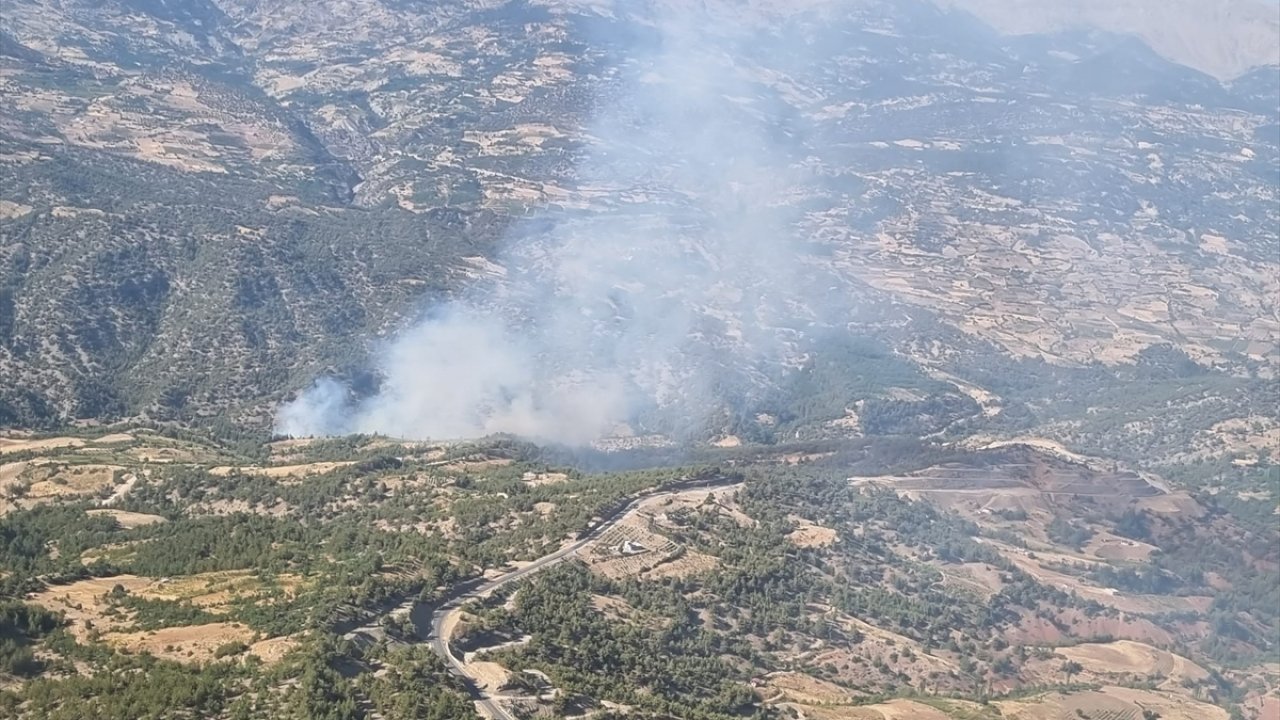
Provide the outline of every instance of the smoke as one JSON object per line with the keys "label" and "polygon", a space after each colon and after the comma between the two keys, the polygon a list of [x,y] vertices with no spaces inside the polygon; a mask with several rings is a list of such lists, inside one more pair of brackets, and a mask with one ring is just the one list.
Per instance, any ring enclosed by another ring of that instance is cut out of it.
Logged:
{"label": "smoke", "polygon": [[603,109],[588,127],[586,150],[575,169],[579,185],[594,197],[589,210],[547,213],[543,220],[553,228],[539,237],[511,240],[495,260],[507,271],[501,279],[478,283],[395,338],[380,353],[376,365],[383,382],[375,395],[359,399],[334,380],[324,379],[278,412],[277,431],[296,436],[372,431],[407,438],[460,438],[503,432],[578,445],[617,432],[626,424],[678,434],[699,432],[730,408],[743,408],[797,353],[794,328],[811,322],[810,288],[827,285],[804,276],[794,223],[810,182],[799,125],[779,98],[763,92],[750,57],[762,51],[760,31],[702,11],[671,10],[649,19],[652,36],[632,47],[611,92],[597,103]]}

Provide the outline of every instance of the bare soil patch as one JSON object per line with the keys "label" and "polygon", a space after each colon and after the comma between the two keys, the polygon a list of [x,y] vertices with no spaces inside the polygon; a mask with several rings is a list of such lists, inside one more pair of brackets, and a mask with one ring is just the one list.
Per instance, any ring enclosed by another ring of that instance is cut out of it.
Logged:
{"label": "bare soil patch", "polygon": [[1191,518],[1201,518],[1206,512],[1203,506],[1188,494],[1184,492],[1174,492],[1164,495],[1142,498],[1136,501],[1136,508],[1159,514],[1172,515],[1179,515]]}
{"label": "bare soil patch", "polygon": [[882,703],[860,706],[829,706],[798,704],[788,704],[801,712],[803,717],[813,720],[953,720],[952,716],[931,706],[915,701],[897,699]]}
{"label": "bare soil patch", "polygon": [[250,645],[248,653],[256,656],[268,665],[278,662],[299,645],[298,639],[288,636],[282,636],[258,641]]}
{"label": "bare soil patch", "polygon": [[29,451],[37,451],[73,447],[81,447],[85,445],[85,441],[79,438],[69,437],[55,437],[39,439],[32,439],[12,437],[0,437],[0,455]]}
{"label": "bare soil patch", "polygon": [[297,456],[300,450],[316,442],[319,438],[293,438],[272,442],[267,444],[271,458],[277,461],[295,457]]}
{"label": "bare soil patch", "polygon": [[1111,588],[1092,585],[1075,576],[1046,567],[1046,563],[1059,562],[1077,563],[1081,560],[1068,555],[1034,552],[990,541],[984,541],[998,550],[1015,565],[1041,583],[1070,593],[1074,592],[1083,597],[1127,613],[1151,613],[1196,611],[1199,605],[1191,599],[1180,597],[1130,594]]}
{"label": "bare soil patch", "polygon": [[1185,679],[1197,681],[1207,678],[1208,674],[1202,667],[1183,657],[1139,642],[1121,640],[1107,643],[1088,643],[1071,647],[1059,648],[1056,654],[1079,663],[1088,672],[1104,675],[1132,675],[1163,678],[1175,683]]}
{"label": "bare soil patch", "polygon": [[474,661],[464,663],[466,674],[475,679],[482,688],[490,692],[495,692],[507,684],[512,674],[501,665],[490,661]]}
{"label": "bare soil patch", "polygon": [[266,477],[275,479],[286,478],[296,478],[300,479],[312,476],[322,475],[347,466],[353,465],[355,461],[333,461],[291,465],[261,467],[257,466],[220,466],[211,468],[209,472],[214,475],[225,476],[236,473]]}
{"label": "bare soil patch", "polygon": [[1074,452],[1055,440],[1041,437],[1020,437],[1007,440],[997,440],[983,445],[981,449],[994,449],[1013,446],[1026,446],[1041,450],[1065,459],[1087,465],[1093,465],[1099,462],[1097,459]]}
{"label": "bare soil patch", "polygon": [[1181,693],[1153,690],[1143,690],[1119,687],[1105,687],[1099,690],[1067,694],[1053,692],[1016,700],[1003,700],[992,703],[1006,716],[1026,720],[1058,720],[1081,717],[1106,717],[1109,712],[1114,717],[1141,717],[1143,708],[1154,710],[1165,720],[1228,720],[1228,713],[1224,710],[1195,700]]}
{"label": "bare soil patch", "polygon": [[569,480],[569,476],[564,473],[543,473],[525,472],[522,479],[525,484],[535,487],[545,485],[560,484]]}
{"label": "bare soil patch", "polygon": [[[831,665],[836,667],[840,680],[855,686],[870,686],[887,683],[897,685],[900,677],[891,677],[874,666],[878,662],[907,677],[910,684],[923,690],[924,678],[937,674],[933,687],[950,682],[946,677],[957,668],[951,660],[928,654],[916,643],[906,638],[858,621],[858,625],[866,634],[866,639],[855,648],[837,646],[809,654],[807,661],[818,666]],[[958,686],[939,689],[959,690]]]}
{"label": "bare soil patch", "polygon": [[835,543],[838,539],[838,534],[835,530],[812,523],[806,520],[797,518],[795,520],[797,528],[787,535],[788,540],[799,547],[824,547]]}
{"label": "bare soil patch", "polygon": [[626,600],[620,597],[596,594],[592,595],[592,606],[607,617],[615,619],[624,619],[632,615],[636,611]]}
{"label": "bare soil patch", "polygon": [[10,463],[0,464],[0,493],[6,493],[12,485],[18,484],[23,474],[32,463],[25,461],[19,461]]}
{"label": "bare soil patch", "polygon": [[1084,638],[1126,639],[1153,645],[1167,646],[1179,639],[1203,637],[1208,631],[1208,624],[1202,621],[1196,622],[1177,623],[1168,628],[1157,625],[1147,618],[1123,613],[1116,617],[1100,616],[1090,616],[1078,609],[1066,609],[1058,612],[1052,621],[1030,613],[1024,613],[1015,628],[1008,633],[1007,638],[1010,642],[1030,645],[1041,644],[1060,644]]}
{"label": "bare soil patch", "polygon": [[790,453],[778,455],[774,457],[774,461],[783,465],[795,465],[802,464],[834,456],[835,452],[820,452],[816,453]]}
{"label": "bare soil patch", "polygon": [[1232,454],[1241,455],[1240,461],[1247,463],[1256,462],[1259,452],[1268,448],[1273,452],[1280,447],[1280,420],[1261,416],[1249,416],[1224,420],[1199,433],[1190,441],[1188,449],[1176,456],[1176,460],[1186,462]]}
{"label": "bare soil patch", "polygon": [[[127,574],[82,580],[69,584],[52,586],[30,597],[31,601],[51,610],[63,612],[71,622],[71,631],[79,639],[87,638],[90,625],[99,631],[106,632],[128,628],[132,619],[121,615],[113,617],[105,614],[109,606],[106,597],[118,583],[130,594],[146,598],[189,602],[213,613],[223,612],[234,599],[257,596],[266,589],[261,581],[247,570],[206,573],[170,579],[154,579]],[[294,595],[301,584],[301,577],[285,575],[276,579],[286,598]]]}
{"label": "bare soil patch", "polygon": [[686,548],[652,530],[648,520],[638,513],[624,520],[604,534],[584,550],[583,558],[592,570],[610,578],[637,577],[652,579],[664,577],[682,577],[703,572],[715,566],[716,558]]}
{"label": "bare soil patch", "polygon": [[85,512],[89,515],[106,516],[113,517],[123,528],[128,529],[166,522],[166,518],[158,515],[111,509],[93,509]]}
{"label": "bare soil patch", "polygon": [[460,624],[465,630],[464,615],[464,611],[455,608],[449,611],[442,620],[440,632],[442,641],[449,644],[458,633]]}
{"label": "bare soil patch", "polygon": [[255,634],[249,627],[239,623],[224,623],[220,622],[191,626],[164,628],[158,630],[104,634],[103,640],[123,650],[130,652],[146,652],[157,657],[183,662],[206,662],[213,659],[217,648],[232,642],[241,642],[247,645],[253,642]]}
{"label": "bare soil patch", "polygon": [[1101,532],[1094,536],[1084,548],[1085,552],[1099,558],[1110,561],[1140,562],[1149,560],[1152,553],[1159,549],[1155,546],[1138,541],[1113,535],[1109,533]]}
{"label": "bare soil patch", "polygon": [[705,513],[714,513],[727,518],[744,527],[752,527],[757,523],[754,519],[742,512],[734,498],[741,484],[726,487],[688,490],[673,496],[660,496],[644,501],[637,509],[637,516],[651,518],[660,526],[671,527],[667,518],[670,513],[685,509],[695,510]]}
{"label": "bare soil patch", "polygon": [[[250,651],[268,663],[277,661],[297,643],[290,638],[276,638],[254,642],[258,635],[242,623],[219,622],[149,631],[130,630],[132,620],[127,614],[107,615],[107,596],[117,584],[131,594],[146,598],[189,601],[212,612],[223,610],[232,598],[261,588],[261,583],[246,572],[210,573],[168,581],[129,575],[85,579],[71,584],[50,587],[30,597],[29,601],[51,610],[63,612],[70,622],[69,629],[78,640],[88,640],[92,632],[100,632],[102,640],[128,652],[148,652],[156,656],[183,662],[203,662],[213,659],[214,652],[223,645],[235,641],[250,644]],[[288,591],[297,585],[294,578],[281,577],[281,585]]]}
{"label": "bare soil patch", "polygon": [[114,433],[99,437],[92,441],[94,445],[111,444],[116,444],[135,441],[135,436],[129,433]]}
{"label": "bare soil patch", "polygon": [[27,491],[27,497],[31,499],[41,499],[89,495],[114,486],[115,473],[124,468],[108,465],[65,465],[52,464],[41,467],[37,472],[44,477],[31,484]]}
{"label": "bare soil patch", "polygon": [[974,562],[955,565],[951,564],[938,564],[934,565],[943,574],[945,584],[959,592],[969,593],[974,596],[985,598],[989,598],[1000,592],[1004,584],[999,570],[987,564]]}
{"label": "bare soil patch", "polygon": [[1280,695],[1272,694],[1255,698],[1246,704],[1253,710],[1253,716],[1259,720],[1269,720],[1275,718],[1280,718]]}
{"label": "bare soil patch", "polygon": [[29,213],[33,210],[32,206],[17,203],[7,200],[0,200],[0,218],[9,218],[20,217]]}
{"label": "bare soil patch", "polygon": [[495,459],[477,460],[463,460],[447,463],[441,466],[442,469],[455,472],[463,472],[482,471],[498,467],[504,467],[512,464],[514,461],[508,458],[493,458]]}
{"label": "bare soil patch", "polygon": [[29,597],[30,601],[49,610],[64,613],[70,624],[69,629],[77,639],[83,641],[89,637],[90,625],[103,632],[126,624],[128,619],[120,617],[112,618],[103,614],[108,607],[104,597],[118,584],[131,593],[141,593],[156,584],[154,580],[133,575],[118,575],[104,578],[91,578],[64,585],[52,586]]}
{"label": "bare soil patch", "polygon": [[700,574],[710,571],[718,564],[718,558],[695,551],[686,549],[676,557],[662,561],[654,567],[641,574],[642,579],[649,580],[659,579],[667,577],[682,578]]}
{"label": "bare soil patch", "polygon": [[764,696],[773,700],[818,705],[841,703],[849,703],[853,699],[849,691],[836,684],[801,673],[784,671],[768,674],[761,689]]}
{"label": "bare soil patch", "polygon": [[[267,589],[262,581],[249,571],[222,571],[205,573],[158,581],[154,587],[148,589],[145,594],[160,598],[185,600],[213,612],[225,609],[230,603],[238,599],[256,596]],[[281,575],[276,577],[275,581],[287,597],[292,597],[302,584],[302,579],[295,575]]]}
{"label": "bare soil patch", "polygon": [[143,462],[167,464],[167,463],[196,462],[201,459],[193,452],[182,448],[164,446],[149,446],[145,447],[136,447],[126,450],[127,454]]}

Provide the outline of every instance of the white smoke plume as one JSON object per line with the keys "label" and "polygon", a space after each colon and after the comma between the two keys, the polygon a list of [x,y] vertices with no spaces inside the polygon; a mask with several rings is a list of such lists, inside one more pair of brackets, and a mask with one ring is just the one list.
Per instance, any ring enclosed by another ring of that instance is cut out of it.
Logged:
{"label": "white smoke plume", "polygon": [[821,281],[801,276],[794,220],[809,175],[797,128],[782,103],[762,97],[749,60],[759,33],[702,10],[665,11],[652,22],[655,37],[624,64],[622,89],[599,103],[605,109],[588,128],[589,149],[576,169],[580,185],[601,195],[590,211],[546,215],[554,230],[535,240],[512,241],[495,260],[508,271],[500,281],[479,283],[391,341],[376,363],[383,382],[375,395],[358,400],[334,380],[323,380],[278,412],[277,431],[296,436],[370,431],[406,438],[461,438],[502,432],[578,445],[611,433],[622,423],[643,423],[670,432],[690,431],[726,406],[738,406],[795,352],[788,330],[811,321],[804,292]]}

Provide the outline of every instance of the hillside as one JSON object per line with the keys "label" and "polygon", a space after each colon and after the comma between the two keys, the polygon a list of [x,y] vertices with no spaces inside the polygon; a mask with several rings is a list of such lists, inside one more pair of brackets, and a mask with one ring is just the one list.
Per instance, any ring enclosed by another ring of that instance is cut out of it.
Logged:
{"label": "hillside", "polygon": [[1090,28],[1138,37],[1165,58],[1227,81],[1263,66],[1280,66],[1280,10],[1269,0],[1230,0],[1218,3],[1180,2],[1153,3],[1144,1],[1052,3],[1035,0],[950,0],[949,4],[966,9],[1004,32],[1023,34]]}
{"label": "hillside", "polygon": [[[14,717],[80,717],[91,697],[103,719],[185,711],[204,717],[462,718],[475,698],[501,717],[593,715],[625,707],[636,717],[876,718],[935,712],[938,718],[1034,718],[1079,710],[1094,717],[1226,718],[1225,707],[1239,707],[1251,718],[1276,699],[1275,677],[1264,664],[1276,650],[1276,528],[1256,524],[1220,494],[1161,490],[1136,475],[1096,469],[1023,445],[967,452],[898,439],[696,451],[678,467],[650,454],[557,453],[510,441],[441,445],[359,437],[227,448],[185,434],[134,426],[83,434],[0,440],[0,552],[5,560],[1,708]],[[523,568],[524,577],[481,593],[470,589]],[[600,470],[601,463],[645,465],[645,470]],[[554,555],[562,562],[540,567],[530,561]]]}
{"label": "hillside", "polygon": [[1274,4],[1107,2],[860,0],[669,2],[665,0],[7,0],[0,15],[0,716],[23,719],[574,720],[1272,720],[1280,711],[1280,103]]}
{"label": "hillside", "polygon": [[[0,220],[0,366],[12,381],[0,389],[0,421],[20,427],[87,418],[145,417],[268,429],[276,403],[329,373],[365,392],[377,385],[375,354],[385,339],[444,297],[475,291],[498,272],[533,266],[568,224],[601,214],[630,237],[656,226],[677,234],[725,219],[703,180],[679,169],[708,158],[652,155],[664,140],[599,131],[600,116],[628,122],[631,79],[663,77],[645,58],[653,24],[644,7],[543,3],[435,7],[372,1],[297,6],[226,1],[218,3],[14,3],[3,19],[3,204]],[[1274,164],[1280,152],[1271,114],[1279,91],[1265,69],[1226,85],[1164,60],[1136,42],[1088,34],[1000,37],[974,20],[911,2],[782,9],[766,6],[724,24],[716,42],[750,50],[742,62],[706,68],[735,85],[733,97],[704,96],[720,135],[751,123],[777,151],[774,158],[740,156],[791,186],[757,189],[787,199],[757,222],[799,239],[797,277],[817,278],[774,300],[786,306],[776,368],[731,368],[759,399],[835,334],[867,336],[930,375],[942,373],[995,398],[1007,393],[973,368],[1029,361],[1069,369],[1100,363],[1122,378],[1143,349],[1169,343],[1227,383],[1274,378],[1277,340]],[[707,339],[680,352],[735,354],[734,328],[746,311],[714,290],[689,298],[689,330]],[[620,163],[604,168],[614,177],[586,177],[582,159],[640,152],[654,165],[622,183]],[[736,261],[733,248],[703,245],[721,268]],[[735,430],[741,422],[718,415],[696,432]],[[493,291],[490,311],[520,315]],[[652,372],[681,373],[678,358]],[[726,409],[752,418],[762,408]],[[807,50],[787,60],[801,38]]]}

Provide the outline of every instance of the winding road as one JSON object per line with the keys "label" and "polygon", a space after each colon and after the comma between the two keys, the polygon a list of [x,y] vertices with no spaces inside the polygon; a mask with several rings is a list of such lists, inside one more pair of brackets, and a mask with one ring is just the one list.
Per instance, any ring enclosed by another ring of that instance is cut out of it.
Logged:
{"label": "winding road", "polygon": [[447,627],[449,616],[470,601],[490,594],[504,586],[530,576],[570,558],[635,512],[645,502],[690,491],[730,486],[739,483],[740,479],[720,476],[709,480],[697,481],[646,493],[639,495],[612,513],[579,539],[524,566],[479,584],[435,608],[432,613],[430,633],[427,638],[432,650],[444,660],[454,674],[461,678],[472,690],[479,708],[485,715],[496,720],[519,720],[485,690],[480,679],[468,673],[467,665],[454,655],[449,645]]}

